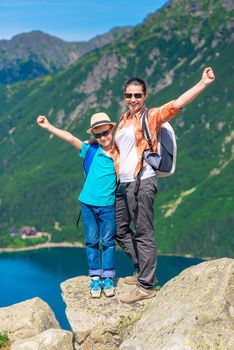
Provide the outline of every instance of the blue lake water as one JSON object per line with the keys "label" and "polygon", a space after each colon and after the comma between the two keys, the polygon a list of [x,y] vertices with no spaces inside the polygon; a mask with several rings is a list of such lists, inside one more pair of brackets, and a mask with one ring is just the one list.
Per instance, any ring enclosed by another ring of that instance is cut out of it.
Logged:
{"label": "blue lake water", "polygon": [[[85,248],[50,248],[46,249],[14,253],[4,253],[0,254],[0,307],[8,306],[34,297],[39,297],[49,304],[63,329],[71,329],[65,315],[65,306],[61,296],[60,283],[70,278],[82,275],[87,275],[88,268],[86,260]],[[157,274],[159,285],[162,285],[188,267],[202,262],[201,259],[170,256],[159,256],[158,261]],[[124,277],[133,273],[133,267],[128,257],[121,251],[116,251],[116,257],[117,277]]]}

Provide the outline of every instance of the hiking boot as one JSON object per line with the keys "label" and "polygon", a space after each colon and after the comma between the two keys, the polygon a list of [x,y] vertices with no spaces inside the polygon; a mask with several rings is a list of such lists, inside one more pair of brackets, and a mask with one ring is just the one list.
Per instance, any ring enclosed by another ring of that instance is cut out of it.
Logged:
{"label": "hiking boot", "polygon": [[123,303],[125,303],[130,304],[141,300],[148,299],[152,298],[156,296],[156,292],[155,289],[146,289],[140,286],[138,286],[133,290],[128,292],[121,295],[120,297],[120,301]]}
{"label": "hiking boot", "polygon": [[102,285],[103,291],[106,297],[111,297],[115,295],[115,285],[116,285],[114,281],[110,278],[106,278],[102,281]]}
{"label": "hiking boot", "polygon": [[124,283],[131,285],[136,285],[138,281],[138,273],[136,272],[134,272],[132,276],[128,276],[124,278]]}
{"label": "hiking boot", "polygon": [[[133,272],[135,273],[131,276],[128,276],[124,278],[124,283],[131,285],[136,285],[138,282],[138,274],[137,272]],[[154,278],[154,283],[155,287],[158,281],[155,275]]]}
{"label": "hiking boot", "polygon": [[100,298],[101,294],[101,285],[102,287],[101,280],[99,279],[92,279],[90,285],[90,293],[93,299],[94,298]]}

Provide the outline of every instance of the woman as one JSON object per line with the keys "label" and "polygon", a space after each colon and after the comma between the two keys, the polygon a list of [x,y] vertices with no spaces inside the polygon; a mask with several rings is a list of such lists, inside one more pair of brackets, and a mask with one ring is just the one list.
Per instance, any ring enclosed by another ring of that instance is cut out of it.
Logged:
{"label": "woman", "polygon": [[[143,168],[140,174],[140,182],[138,193],[135,193],[137,176],[141,168],[142,157],[144,151],[148,145],[142,134],[141,127],[141,116],[146,108],[145,103],[147,96],[146,85],[144,81],[138,78],[132,78],[125,84],[124,91],[125,104],[129,110],[122,117],[115,136],[115,141],[119,154],[119,163],[117,167],[119,173],[120,183],[125,193],[117,197],[116,204],[117,238],[118,242],[125,252],[131,259],[137,271],[136,275],[125,279],[126,283],[137,285],[136,289],[122,295],[120,301],[127,303],[132,303],[140,300],[154,297],[156,293],[154,287],[157,256],[157,251],[154,236],[154,228],[153,224],[154,214],[153,209],[154,201],[157,191],[157,180],[154,170],[147,164],[143,163]],[[194,86],[183,94],[178,98],[158,108],[150,108],[148,114],[148,124],[152,139],[153,151],[156,152],[157,148],[157,132],[162,124],[174,117],[182,108],[191,102],[208,86],[214,81],[215,77],[212,68],[208,67],[204,69],[201,80]],[[130,225],[133,222],[135,229],[134,235]]]}

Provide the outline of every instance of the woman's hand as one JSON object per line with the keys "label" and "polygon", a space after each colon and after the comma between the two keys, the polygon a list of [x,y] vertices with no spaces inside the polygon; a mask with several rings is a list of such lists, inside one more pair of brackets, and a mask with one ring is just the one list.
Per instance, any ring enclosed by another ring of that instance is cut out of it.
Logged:
{"label": "woman's hand", "polygon": [[201,81],[203,82],[205,86],[207,86],[211,84],[215,79],[215,76],[211,67],[206,67],[203,72],[202,75]]}
{"label": "woman's hand", "polygon": [[50,125],[50,124],[46,117],[44,116],[40,116],[42,115],[38,116],[37,121],[38,125],[43,128],[46,129],[48,129]]}
{"label": "woman's hand", "polygon": [[215,76],[211,67],[206,67],[203,72],[201,80],[194,86],[190,89],[188,90],[179,97],[174,101],[174,107],[178,109],[180,109],[192,102],[201,92],[215,80]]}

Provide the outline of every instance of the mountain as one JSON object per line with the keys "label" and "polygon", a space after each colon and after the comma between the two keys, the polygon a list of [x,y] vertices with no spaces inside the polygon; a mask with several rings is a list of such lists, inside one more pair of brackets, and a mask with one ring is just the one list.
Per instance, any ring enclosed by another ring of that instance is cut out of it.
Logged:
{"label": "mountain", "polygon": [[[178,156],[176,173],[172,177],[159,180],[159,191],[155,204],[155,215],[156,237],[160,253],[189,254],[200,256],[234,256],[233,226],[234,222],[233,205],[233,137],[233,59],[234,48],[233,41],[233,1],[225,0],[173,0],[156,13],[147,17],[143,23],[137,26],[125,37],[120,37],[104,47],[97,49],[82,57],[67,69],[52,76],[0,87],[1,110],[0,149],[0,203],[1,233],[6,232],[9,226],[34,225],[40,229],[53,231],[53,240],[78,240],[83,238],[76,231],[75,224],[78,213],[76,199],[83,182],[83,171],[78,152],[69,145],[49,135],[36,125],[36,117],[40,114],[47,115],[51,122],[85,139],[90,117],[94,112],[104,111],[117,121],[125,109],[122,99],[122,88],[125,81],[132,76],[139,76],[146,80],[149,88],[148,106],[158,106],[178,96],[198,81],[205,66],[212,66],[216,75],[216,81],[193,102],[182,111],[172,122],[178,138]],[[61,231],[55,231],[54,227],[60,227]]]}
{"label": "mountain", "polygon": [[117,27],[102,35],[99,35],[87,41],[81,42],[67,42],[51,35],[46,34],[40,31],[34,31],[17,35],[10,40],[0,40],[0,84],[6,84],[32,79],[54,73],[67,67],[79,58],[93,50],[104,46],[114,40],[125,35],[131,31],[131,27]]}

